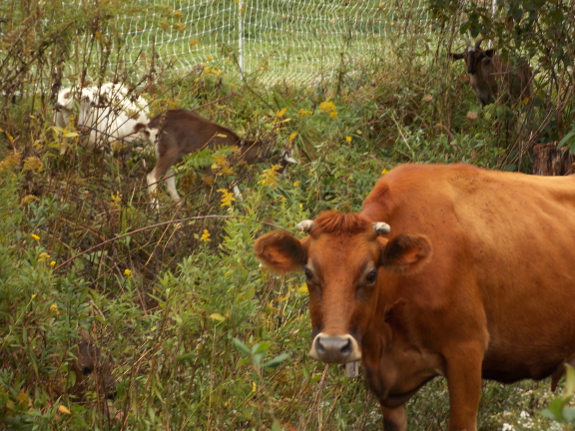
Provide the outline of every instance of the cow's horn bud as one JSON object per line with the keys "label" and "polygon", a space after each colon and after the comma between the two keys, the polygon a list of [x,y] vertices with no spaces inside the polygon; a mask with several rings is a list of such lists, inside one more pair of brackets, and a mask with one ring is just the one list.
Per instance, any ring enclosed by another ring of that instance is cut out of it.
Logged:
{"label": "cow's horn bud", "polygon": [[314,225],[314,221],[312,220],[305,220],[301,222],[296,226],[297,229],[306,233],[309,233],[312,229]]}
{"label": "cow's horn bud", "polygon": [[390,231],[391,230],[389,225],[387,223],[383,222],[376,222],[373,224],[373,228],[377,234],[381,235],[382,234],[388,234]]}

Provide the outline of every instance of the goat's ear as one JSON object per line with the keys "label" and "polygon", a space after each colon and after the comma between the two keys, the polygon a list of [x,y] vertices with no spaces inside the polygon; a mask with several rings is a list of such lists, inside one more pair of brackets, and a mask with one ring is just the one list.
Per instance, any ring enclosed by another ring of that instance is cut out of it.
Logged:
{"label": "goat's ear", "polygon": [[490,58],[492,58],[495,54],[495,50],[493,49],[489,49],[485,51],[484,50],[485,55]]}
{"label": "goat's ear", "polygon": [[279,273],[289,273],[301,270],[307,261],[307,253],[303,243],[287,232],[283,231],[274,231],[263,236],[258,239],[254,246],[258,259],[266,266],[273,271]]}
{"label": "goat's ear", "polygon": [[453,53],[448,53],[448,57],[452,59],[453,60],[459,60],[464,58],[465,57],[464,53],[455,54]]}
{"label": "goat's ear", "polygon": [[401,234],[388,242],[385,247],[382,254],[381,261],[382,266],[391,271],[400,273],[405,275],[418,273],[431,259],[433,252],[432,244],[428,237],[424,235],[410,234]]}

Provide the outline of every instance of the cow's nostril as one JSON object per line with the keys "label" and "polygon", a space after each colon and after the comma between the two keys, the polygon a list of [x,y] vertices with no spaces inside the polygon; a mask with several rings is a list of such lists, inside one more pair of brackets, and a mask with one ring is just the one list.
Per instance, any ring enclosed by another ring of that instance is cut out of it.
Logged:
{"label": "cow's nostril", "polygon": [[318,353],[322,354],[325,353],[325,347],[321,342],[321,338],[317,338],[316,343],[316,348],[318,352]]}
{"label": "cow's nostril", "polygon": [[347,355],[351,354],[352,350],[352,344],[350,339],[348,339],[346,344],[341,348],[341,353],[345,355]]}

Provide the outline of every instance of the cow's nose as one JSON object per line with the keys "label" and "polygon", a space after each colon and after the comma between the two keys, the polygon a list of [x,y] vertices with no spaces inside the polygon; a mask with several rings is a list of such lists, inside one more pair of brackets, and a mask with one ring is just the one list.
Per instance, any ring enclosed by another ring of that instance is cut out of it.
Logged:
{"label": "cow's nose", "polygon": [[334,336],[319,333],[312,344],[312,348],[309,354],[315,359],[317,359],[327,363],[338,363],[342,364],[360,359],[361,355],[357,343],[350,334]]}

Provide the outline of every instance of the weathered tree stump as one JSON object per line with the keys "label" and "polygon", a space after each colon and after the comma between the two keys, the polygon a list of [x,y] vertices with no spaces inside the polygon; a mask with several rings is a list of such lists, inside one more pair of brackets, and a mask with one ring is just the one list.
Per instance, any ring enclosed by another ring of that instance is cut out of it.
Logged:
{"label": "weathered tree stump", "polygon": [[575,160],[569,149],[565,147],[557,149],[557,141],[548,143],[535,145],[533,148],[533,166],[532,173],[536,175],[551,176],[561,176],[570,174],[574,172],[573,163],[574,165]]}

